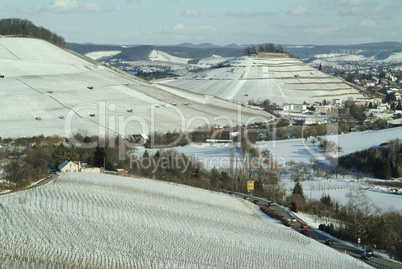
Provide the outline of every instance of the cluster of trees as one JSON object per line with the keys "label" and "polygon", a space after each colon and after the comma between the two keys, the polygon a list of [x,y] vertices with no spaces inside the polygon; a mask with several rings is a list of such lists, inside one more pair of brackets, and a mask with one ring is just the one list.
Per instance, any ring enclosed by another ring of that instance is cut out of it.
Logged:
{"label": "cluster of trees", "polygon": [[[128,162],[127,160],[123,161],[119,160],[119,147],[107,147],[82,148],[69,145],[61,137],[46,137],[41,136],[30,138],[21,138],[14,140],[3,140],[2,143],[6,146],[6,150],[2,152],[7,159],[4,166],[4,173],[5,177],[11,184],[7,187],[19,189],[28,186],[33,182],[46,177],[48,174],[48,169],[55,169],[66,160],[79,161],[95,166],[100,167],[106,166],[106,170],[113,170],[119,167],[124,167]],[[92,141],[97,141],[97,137],[91,137],[78,135],[76,138],[83,142],[89,143]]]}
{"label": "cluster of trees", "polygon": [[402,215],[395,211],[389,211],[382,213],[372,204],[368,200],[364,193],[359,191],[352,191],[347,195],[348,201],[346,205],[342,206],[332,200],[330,195],[323,193],[320,200],[308,200],[305,198],[301,184],[296,183],[291,196],[287,197],[287,205],[294,212],[302,211],[315,216],[320,220],[330,220],[329,224],[321,224],[318,228],[338,238],[348,241],[356,243],[359,237],[362,243],[372,249],[374,248],[385,250],[394,258],[401,261],[402,259],[402,227],[400,224],[402,220]]}
{"label": "cluster of trees", "polygon": [[148,81],[155,79],[160,79],[174,76],[178,76],[177,75],[169,71],[156,71],[150,72],[138,71],[136,76]]}
{"label": "cluster of trees", "polygon": [[[124,168],[134,175],[185,184],[212,190],[227,189],[235,191],[246,192],[246,180],[255,180],[255,194],[271,199],[282,197],[284,192],[282,188],[278,186],[279,181],[277,165],[268,152],[262,152],[264,165],[260,162],[258,150],[248,145],[243,132],[242,139],[242,151],[237,154],[243,154],[245,164],[229,172],[219,171],[215,169],[209,170],[204,168],[202,164],[186,156],[173,151],[165,150],[157,151],[153,156],[146,151],[138,160],[127,155],[120,161],[121,148],[119,146],[119,137],[105,140],[95,136],[91,137],[81,134],[76,134],[75,138],[79,141],[85,143],[97,142],[97,146],[89,148],[75,146],[70,144],[60,137],[37,137],[3,141],[4,148],[13,148],[7,152],[1,151],[3,155],[8,157],[4,169],[5,176],[14,188],[23,188],[30,185],[34,181],[38,180],[47,176],[49,168],[54,169],[66,160],[78,161],[94,166],[103,167],[107,170],[113,170],[117,168]],[[151,136],[158,145],[165,145],[173,142],[179,138],[180,133],[168,133]],[[211,138],[212,132],[206,132],[207,136],[202,132],[189,133],[190,139],[204,141],[205,138]],[[228,131],[222,131],[218,137],[222,139],[229,135]],[[254,143],[255,141],[252,136],[249,142]],[[188,138],[182,138],[186,143]],[[262,187],[267,184],[267,188]]]}
{"label": "cluster of trees", "polygon": [[344,156],[339,159],[339,164],[343,167],[347,169],[358,173],[359,172],[376,178],[387,179],[402,177],[402,149],[400,141],[397,139],[390,142],[383,146],[371,148],[367,150],[357,152]]}
{"label": "cluster of trees", "polygon": [[189,185],[196,187],[215,190],[219,190],[223,188],[231,189],[235,186],[240,187],[240,179],[236,179],[230,176],[227,172],[219,171],[215,168],[211,170],[205,169],[201,163],[185,155],[172,150],[166,150],[162,151],[157,151],[153,156],[147,151],[140,157],[136,156],[131,160],[132,162],[128,170],[133,174],[141,177],[152,178],[159,180]]}
{"label": "cluster of trees", "polygon": [[25,19],[11,18],[6,19],[0,19],[0,35],[8,35],[29,37],[38,38],[42,39],[59,46],[65,47],[65,42],[64,38],[54,33],[49,30],[42,27],[35,26],[31,21]]}
{"label": "cluster of trees", "polygon": [[244,53],[247,55],[251,55],[256,54],[259,52],[263,52],[280,53],[285,53],[285,52],[282,46],[280,45],[275,46],[275,45],[271,43],[267,43],[257,46],[251,46],[244,49]]}

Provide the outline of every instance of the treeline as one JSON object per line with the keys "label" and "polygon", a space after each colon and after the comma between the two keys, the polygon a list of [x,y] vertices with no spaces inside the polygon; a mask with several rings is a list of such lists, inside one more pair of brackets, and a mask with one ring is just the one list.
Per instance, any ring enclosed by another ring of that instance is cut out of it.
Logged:
{"label": "treeline", "polygon": [[354,152],[354,153],[339,158],[339,164],[343,167],[351,171],[358,173],[362,173],[368,176],[389,180],[393,177],[396,178],[402,177],[402,149],[400,141],[396,139],[382,146],[371,148],[367,150]]}
{"label": "treeline", "polygon": [[368,199],[363,192],[357,191],[348,193],[348,202],[345,207],[333,202],[329,194],[323,194],[320,201],[308,202],[303,205],[303,211],[314,215],[320,219],[331,220],[325,224],[320,224],[319,229],[328,233],[340,239],[356,243],[360,237],[362,244],[366,245],[371,250],[380,249],[385,250],[396,260],[402,261],[402,227],[400,224],[402,220],[402,215],[395,211],[388,211],[380,214],[374,204],[368,203]]}
{"label": "treeline", "polygon": [[[57,137],[50,137],[39,136],[30,138],[21,138],[14,140],[8,139],[1,141],[4,146],[1,155],[5,161],[3,168],[5,177],[9,182],[8,186],[3,186],[3,188],[16,189],[24,188],[30,185],[34,182],[47,176],[50,169],[55,169],[66,160],[79,161],[93,166],[104,167],[108,170],[113,170],[116,168],[124,168],[125,161],[119,161],[119,148],[106,147],[80,148],[67,143],[63,138]],[[75,138],[84,143],[90,143],[94,141],[99,141],[97,137],[92,137],[77,135]]]}
{"label": "treeline", "polygon": [[328,224],[320,224],[319,229],[343,240],[356,243],[360,237],[362,244],[367,246],[371,250],[378,249],[385,250],[396,260],[402,261],[402,225],[400,224],[402,220],[402,216],[398,211],[389,210],[383,213],[378,210],[374,204],[370,203],[368,197],[361,191],[354,191],[347,194],[347,201],[346,205],[342,205],[332,200],[330,195],[323,193],[320,200],[307,200],[300,183],[296,182],[291,196],[288,196],[286,205],[294,212],[301,211],[313,215],[320,221],[326,222]]}
{"label": "treeline", "polygon": [[17,36],[30,37],[42,39],[59,46],[64,47],[66,44],[64,38],[58,35],[43,27],[36,26],[30,21],[26,19],[10,18],[6,19],[0,19],[0,35],[10,35]]}
{"label": "treeline", "polygon": [[137,76],[145,80],[149,80],[148,81],[155,79],[160,79],[169,77],[173,76],[177,76],[175,74],[170,72],[171,71],[157,71],[149,72],[139,71],[136,76]]}
{"label": "treeline", "polygon": [[[277,184],[279,180],[276,171],[276,166],[269,156],[265,156],[265,166],[260,167],[253,172],[250,167],[243,167],[236,170],[234,175],[230,175],[229,172],[219,171],[215,168],[211,170],[205,168],[203,164],[187,156],[172,150],[159,150],[152,154],[147,151],[139,155],[136,151],[129,148],[122,149],[120,137],[104,140],[96,136],[89,137],[82,134],[76,134],[74,138],[83,143],[95,143],[93,148],[79,147],[72,145],[60,137],[46,137],[42,136],[29,138],[22,138],[13,140],[9,139],[0,141],[4,147],[0,150],[1,156],[5,160],[4,171],[4,176],[11,183],[5,188],[14,189],[20,189],[28,186],[33,182],[43,178],[48,174],[48,169],[55,169],[66,160],[76,161],[111,171],[120,168],[127,170],[132,175],[179,183],[212,190],[227,189],[246,193],[246,185],[245,178],[256,181],[256,192],[267,197],[267,191],[262,188],[263,183]],[[155,134],[152,139],[161,146],[168,144],[179,138],[175,132],[166,134]],[[205,138],[200,131],[189,135],[196,140],[201,140]],[[259,161],[252,161],[259,156],[251,156],[247,159],[257,165]],[[256,155],[253,150],[248,149],[250,153]],[[277,188],[271,188],[272,190],[276,192]],[[243,154],[248,153],[244,150]]]}
{"label": "treeline", "polygon": [[282,46],[280,45],[275,46],[275,45],[271,43],[268,43],[257,46],[251,46],[244,49],[244,53],[247,55],[251,55],[256,54],[259,52],[281,53],[285,53],[285,52]]}

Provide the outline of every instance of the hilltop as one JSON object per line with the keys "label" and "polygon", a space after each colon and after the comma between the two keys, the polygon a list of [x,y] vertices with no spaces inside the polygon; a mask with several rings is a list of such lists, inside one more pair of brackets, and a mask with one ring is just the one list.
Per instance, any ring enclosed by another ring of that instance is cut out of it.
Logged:
{"label": "hilltop", "polygon": [[65,47],[65,42],[64,38],[56,34],[45,28],[34,25],[31,21],[24,19],[12,18],[7,19],[0,19],[0,35],[15,36],[21,36],[25,37],[38,38],[42,39],[59,46]]}
{"label": "hilltop", "polygon": [[218,97],[243,103],[254,102],[261,102],[268,99],[280,105],[288,103],[306,103],[321,102],[325,99],[327,100],[338,99],[345,100],[358,98],[362,96],[358,91],[347,84],[341,79],[331,76],[305,64],[301,61],[295,58],[279,54],[267,57],[251,56],[244,56],[227,61],[221,68],[209,69],[201,72],[180,77],[176,79],[169,79],[159,80],[158,83],[188,90],[197,93],[214,95]]}
{"label": "hilltop", "polygon": [[[205,120],[201,121],[190,120],[196,116],[203,116],[212,124],[228,125],[228,119],[217,119],[218,115],[226,115],[236,126],[238,118],[238,105],[208,95],[192,93],[178,88],[150,83],[115,68],[106,66],[73,51],[60,48],[42,40],[27,38],[12,38],[2,37],[0,41],[0,71],[5,77],[0,80],[1,129],[0,136],[4,138],[11,137],[28,137],[36,135],[57,135],[65,137],[79,131],[91,135],[119,134],[123,136],[135,133],[150,133],[154,131],[166,132],[188,128],[196,128],[205,124]],[[272,117],[267,113],[260,110],[242,107],[243,123],[250,117],[259,116],[268,120]]]}

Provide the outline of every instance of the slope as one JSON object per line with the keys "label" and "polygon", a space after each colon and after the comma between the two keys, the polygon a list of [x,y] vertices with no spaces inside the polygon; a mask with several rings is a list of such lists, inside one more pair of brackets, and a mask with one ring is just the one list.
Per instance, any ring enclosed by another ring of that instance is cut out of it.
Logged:
{"label": "slope", "polygon": [[80,173],[69,173],[61,176],[52,183],[37,188],[10,194],[0,197],[2,221],[0,225],[2,231],[0,257],[3,265],[8,268],[47,268],[51,267],[64,268],[78,267],[83,268],[308,268],[370,268],[361,262],[325,246],[272,221],[268,222],[255,213],[254,205],[227,195],[189,187],[144,179],[138,179]]}
{"label": "slope", "polygon": [[229,62],[223,67],[205,71],[195,74],[193,74],[173,80],[169,79],[159,81],[159,83],[189,90],[196,93],[215,95],[221,98],[232,100],[243,103],[262,101],[268,99],[280,105],[287,103],[312,103],[318,101],[337,99],[347,100],[349,98],[363,97],[357,91],[346,84],[341,79],[330,76],[315,69],[294,58],[286,57],[259,57],[241,57]]}
{"label": "slope", "polygon": [[260,121],[270,120],[271,116],[265,112],[242,106],[241,120],[238,111],[239,107],[235,104],[204,95],[189,92],[179,89],[146,82],[115,68],[107,67],[81,55],[60,48],[38,39],[20,38],[0,38],[0,73],[6,76],[0,80],[0,136],[4,138],[9,137],[22,137],[40,135],[59,135],[65,137],[79,131],[89,135],[105,136],[110,133],[124,136],[135,133],[151,133],[155,131],[163,131],[185,130],[208,124],[235,125],[239,122],[247,122],[251,117],[258,116]]}

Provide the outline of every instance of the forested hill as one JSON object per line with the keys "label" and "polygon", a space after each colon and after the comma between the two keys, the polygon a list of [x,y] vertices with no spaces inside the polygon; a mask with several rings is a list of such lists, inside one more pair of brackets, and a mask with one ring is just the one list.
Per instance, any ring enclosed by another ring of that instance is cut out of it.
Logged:
{"label": "forested hill", "polygon": [[30,37],[42,39],[59,46],[65,47],[65,42],[64,38],[58,35],[43,27],[34,25],[31,21],[25,19],[12,18],[0,19],[0,35],[8,35],[17,36]]}

